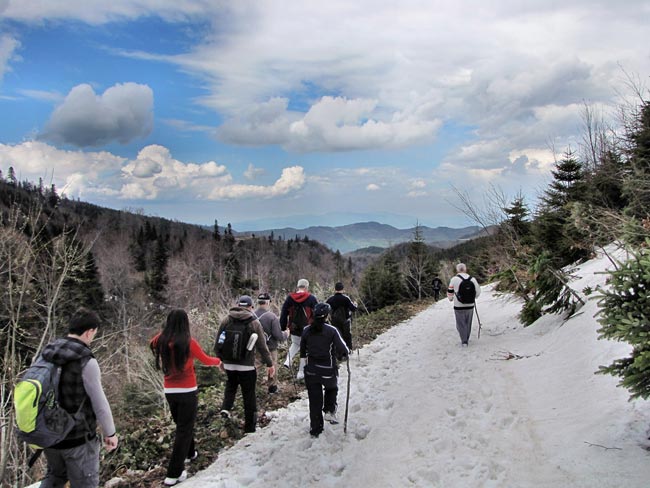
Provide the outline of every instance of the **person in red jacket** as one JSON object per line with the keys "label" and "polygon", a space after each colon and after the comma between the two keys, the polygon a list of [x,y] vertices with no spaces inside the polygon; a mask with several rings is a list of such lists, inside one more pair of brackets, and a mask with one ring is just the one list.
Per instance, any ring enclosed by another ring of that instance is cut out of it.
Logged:
{"label": "person in red jacket", "polygon": [[[297,291],[288,295],[285,300],[281,309],[280,320],[281,331],[290,330],[291,343],[284,366],[290,369],[293,359],[300,351],[300,343],[303,329],[313,321],[313,309],[318,303],[318,299],[308,291],[309,283],[307,279],[300,279],[297,284]],[[304,378],[303,370],[305,361],[301,360],[296,378],[300,380]]]}
{"label": "person in red jacket", "polygon": [[195,359],[208,366],[218,366],[222,363],[219,358],[208,356],[196,340],[191,337],[188,316],[183,309],[175,309],[169,313],[164,330],[150,340],[150,347],[155,356],[156,368],[164,372],[164,392],[176,427],[175,438],[164,484],[169,487],[187,479],[187,473],[183,468],[186,460],[193,460],[199,455],[195,448],[193,432],[198,408],[197,384],[194,366]]}

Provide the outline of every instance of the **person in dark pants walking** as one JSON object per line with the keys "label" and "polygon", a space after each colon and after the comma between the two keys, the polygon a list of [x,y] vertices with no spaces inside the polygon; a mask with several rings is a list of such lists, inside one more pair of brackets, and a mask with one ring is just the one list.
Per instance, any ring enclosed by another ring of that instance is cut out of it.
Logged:
{"label": "person in dark pants walking", "polygon": [[221,360],[207,355],[196,340],[191,337],[188,316],[184,310],[176,309],[169,313],[164,329],[151,340],[150,347],[155,356],[156,368],[164,372],[164,391],[176,429],[173,447],[167,470],[167,475],[163,485],[172,486],[185,480],[187,476],[184,466],[185,460],[194,460],[198,455],[194,442],[194,426],[198,408],[197,384],[194,366],[194,358],[208,366],[220,366]]}
{"label": "person in dark pants walking", "polygon": [[301,339],[300,358],[305,359],[304,374],[306,387],[308,392],[310,416],[310,434],[314,437],[318,437],[324,428],[324,420],[334,424],[339,422],[336,416],[338,387],[337,381],[338,377],[337,358],[343,358],[349,354],[349,350],[342,338],[337,328],[325,322],[332,308],[326,303],[318,303],[314,308],[314,319],[311,325],[305,327]]}
{"label": "person in dark pants walking", "polygon": [[467,266],[463,263],[458,263],[456,269],[458,274],[452,277],[448,286],[447,294],[449,301],[453,301],[456,323],[456,327],[460,337],[461,343],[461,347],[468,347],[474,313],[475,301],[479,296],[481,292],[480,286],[475,278],[470,276],[467,272]]}
{"label": "person in dark pants walking", "polygon": [[357,310],[357,304],[351,300],[344,290],[344,284],[338,281],[335,285],[335,293],[325,301],[331,306],[330,322],[338,329],[348,348],[352,351],[352,335],[351,331],[352,313]]}
{"label": "person in dark pants walking", "polygon": [[234,404],[237,388],[241,386],[245,417],[244,426],[244,432],[249,433],[255,432],[257,408],[256,401],[256,388],[257,376],[255,364],[255,350],[260,353],[263,361],[267,368],[268,376],[272,378],[275,374],[275,370],[262,327],[253,310],[253,302],[250,296],[244,295],[239,298],[238,305],[230,309],[227,317],[222,320],[217,334],[218,342],[231,322],[243,322],[253,329],[251,334],[258,334],[250,350],[246,350],[244,356],[238,360],[226,359],[219,350],[217,354],[223,361],[223,367],[227,374],[227,378],[221,410],[222,417],[229,418],[231,410]]}
{"label": "person in dark pants walking", "polygon": [[432,284],[432,286],[434,294],[434,299],[436,302],[439,300],[440,294],[443,284],[442,280],[437,276],[433,279]]}

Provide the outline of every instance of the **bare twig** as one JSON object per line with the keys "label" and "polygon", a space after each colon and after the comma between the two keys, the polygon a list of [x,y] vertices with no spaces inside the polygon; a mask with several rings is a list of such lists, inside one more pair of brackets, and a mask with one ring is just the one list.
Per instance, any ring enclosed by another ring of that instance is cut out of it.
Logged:
{"label": "bare twig", "polygon": [[591,443],[587,441],[585,441],[583,442],[587,444],[590,446],[596,447],[600,447],[606,450],[622,450],[622,448],[614,447],[609,447],[598,444]]}

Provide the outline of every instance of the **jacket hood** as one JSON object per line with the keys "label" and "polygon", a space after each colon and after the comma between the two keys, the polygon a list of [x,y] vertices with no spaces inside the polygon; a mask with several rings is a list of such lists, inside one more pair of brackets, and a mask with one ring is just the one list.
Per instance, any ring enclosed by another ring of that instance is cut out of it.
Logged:
{"label": "jacket hood", "polygon": [[298,292],[294,292],[290,294],[291,298],[297,303],[301,303],[305,301],[311,296],[310,292],[304,291],[300,291]]}
{"label": "jacket hood", "polygon": [[60,338],[45,346],[42,353],[42,357],[46,360],[58,365],[63,365],[69,362],[92,356],[92,352],[88,345],[75,338],[66,337],[64,338]]}
{"label": "jacket hood", "polygon": [[257,318],[251,310],[239,307],[234,307],[229,310],[228,315],[232,318],[238,320],[246,320],[252,318]]}

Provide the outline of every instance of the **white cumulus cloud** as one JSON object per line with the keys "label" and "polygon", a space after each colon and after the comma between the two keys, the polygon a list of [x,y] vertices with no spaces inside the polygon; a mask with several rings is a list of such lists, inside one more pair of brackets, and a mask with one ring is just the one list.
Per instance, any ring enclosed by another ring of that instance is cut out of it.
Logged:
{"label": "white cumulus cloud", "polygon": [[115,141],[125,144],[135,139],[148,135],[153,129],[153,92],[148,86],[134,83],[123,83],[109,88],[101,95],[96,94],[91,86],[87,84],[75,86],[55,110],[39,138],[50,142],[69,144],[81,147],[96,147]]}
{"label": "white cumulus cloud", "polygon": [[214,189],[208,198],[215,200],[250,198],[256,197],[259,198],[271,198],[286,195],[293,191],[299,190],[304,186],[305,180],[305,176],[304,169],[298,165],[292,167],[284,168],[280,177],[274,184],[269,186],[233,184],[222,186]]}
{"label": "white cumulus cloud", "polygon": [[174,158],[167,147],[156,145],[150,145],[143,148],[134,159],[119,157],[105,151],[95,152],[61,150],[40,141],[30,141],[14,145],[0,144],[0,168],[6,169],[12,166],[20,180],[38,181],[42,177],[46,186],[53,182],[60,191],[71,197],[90,199],[102,198],[175,202],[234,199],[257,197],[262,198],[272,198],[285,196],[303,189],[306,179],[304,169],[300,166],[291,166],[283,169],[278,180],[269,185],[249,185],[236,183],[225,165],[210,161],[200,163],[184,162]]}

